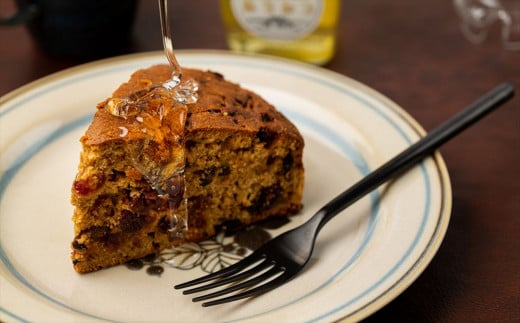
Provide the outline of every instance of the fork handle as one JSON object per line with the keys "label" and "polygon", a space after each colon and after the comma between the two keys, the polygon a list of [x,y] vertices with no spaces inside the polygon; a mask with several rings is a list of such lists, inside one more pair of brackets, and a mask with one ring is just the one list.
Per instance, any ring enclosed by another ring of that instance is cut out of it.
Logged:
{"label": "fork handle", "polygon": [[369,174],[336,197],[320,209],[316,214],[318,218],[313,220],[318,220],[317,227],[318,231],[332,218],[340,212],[387,181],[400,175],[431,154],[444,143],[458,134],[476,122],[502,104],[514,96],[514,87],[510,84],[504,83],[499,85],[468,106],[463,110],[440,125],[418,141]]}

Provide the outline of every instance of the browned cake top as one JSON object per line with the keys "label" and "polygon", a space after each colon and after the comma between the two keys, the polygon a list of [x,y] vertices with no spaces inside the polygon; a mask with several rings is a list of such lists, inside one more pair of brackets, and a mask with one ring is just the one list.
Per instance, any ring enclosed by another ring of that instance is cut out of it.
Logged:
{"label": "browned cake top", "polygon": [[[250,131],[268,137],[272,133],[283,133],[303,141],[296,127],[292,124],[280,113],[258,95],[224,79],[221,74],[209,71],[203,71],[192,69],[183,69],[183,80],[195,79],[199,84],[198,101],[193,104],[188,104],[186,127],[186,133],[195,132],[205,129],[220,129]],[[108,141],[136,139],[150,135],[143,133],[141,128],[137,127],[134,118],[125,119],[114,116],[105,110],[106,100],[98,105],[98,110],[93,121],[82,140],[89,145],[98,145]],[[127,83],[123,83],[113,94],[113,98],[124,98],[153,84],[160,84],[171,77],[171,68],[167,65],[157,65],[149,68],[136,71]],[[174,113],[161,121],[166,127],[175,127],[179,116]],[[160,103],[168,107],[178,103],[162,96]],[[174,134],[175,129],[171,129]]]}

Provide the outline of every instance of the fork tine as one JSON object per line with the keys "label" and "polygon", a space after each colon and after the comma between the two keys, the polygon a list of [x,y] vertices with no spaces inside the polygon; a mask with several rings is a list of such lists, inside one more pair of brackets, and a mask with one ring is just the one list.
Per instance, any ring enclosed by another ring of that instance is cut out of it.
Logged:
{"label": "fork tine", "polygon": [[266,280],[279,273],[283,273],[285,269],[283,268],[274,266],[270,269],[262,274],[251,279],[243,282],[215,292],[197,297],[193,298],[193,302],[196,302],[213,298],[227,294],[238,290],[256,285]]}
{"label": "fork tine", "polygon": [[219,278],[229,276],[241,271],[260,259],[264,258],[266,257],[262,254],[255,252],[238,262],[225,268],[213,273],[179,284],[174,286],[175,289],[181,289],[189,287],[213,280]]}
{"label": "fork tine", "polygon": [[288,272],[284,272],[279,276],[272,280],[266,283],[238,294],[202,303],[202,307],[207,307],[221,304],[231,302],[242,299],[261,294],[269,291],[283,284],[293,276],[285,274]]}
{"label": "fork tine", "polygon": [[207,290],[237,281],[243,280],[245,278],[252,276],[257,273],[274,265],[275,264],[264,259],[253,267],[241,272],[236,273],[236,275],[230,275],[226,276],[221,279],[205,285],[183,291],[183,295],[191,294]]}

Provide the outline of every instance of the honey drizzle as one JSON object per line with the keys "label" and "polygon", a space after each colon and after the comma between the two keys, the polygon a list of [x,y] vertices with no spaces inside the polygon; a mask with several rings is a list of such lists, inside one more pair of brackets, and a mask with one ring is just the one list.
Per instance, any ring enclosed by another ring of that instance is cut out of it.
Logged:
{"label": "honey drizzle", "polygon": [[[147,138],[142,139],[137,143],[125,144],[125,149],[134,167],[138,170],[157,193],[159,198],[168,199],[170,213],[168,231],[172,239],[181,238],[187,229],[187,201],[185,195],[185,181],[184,170],[185,166],[184,131],[187,112],[187,104],[195,103],[198,99],[198,84],[193,80],[182,80],[182,70],[174,54],[171,30],[169,26],[167,0],[158,0],[164,49],[166,57],[172,69],[171,78],[161,84],[146,83],[146,87],[123,98],[110,98],[105,105],[105,110],[114,116],[127,120],[139,128]],[[157,130],[163,127],[163,120],[168,114],[175,112],[180,116],[170,128],[171,133],[169,147],[169,156],[159,162],[154,159],[153,148],[153,143],[164,144],[163,134]],[[157,105],[158,100],[164,100],[165,98],[173,101],[172,106]],[[126,136],[130,131],[126,128],[121,130],[121,137]]]}

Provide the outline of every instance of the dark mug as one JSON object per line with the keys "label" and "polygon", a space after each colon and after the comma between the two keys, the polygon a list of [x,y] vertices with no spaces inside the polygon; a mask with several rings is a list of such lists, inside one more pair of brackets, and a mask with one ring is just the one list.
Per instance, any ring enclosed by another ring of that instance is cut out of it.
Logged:
{"label": "dark mug", "polygon": [[0,25],[13,25],[25,23],[29,31],[39,46],[51,56],[65,58],[91,58],[108,56],[125,52],[129,47],[137,4],[137,0],[17,0],[18,12],[8,18],[0,18]]}

